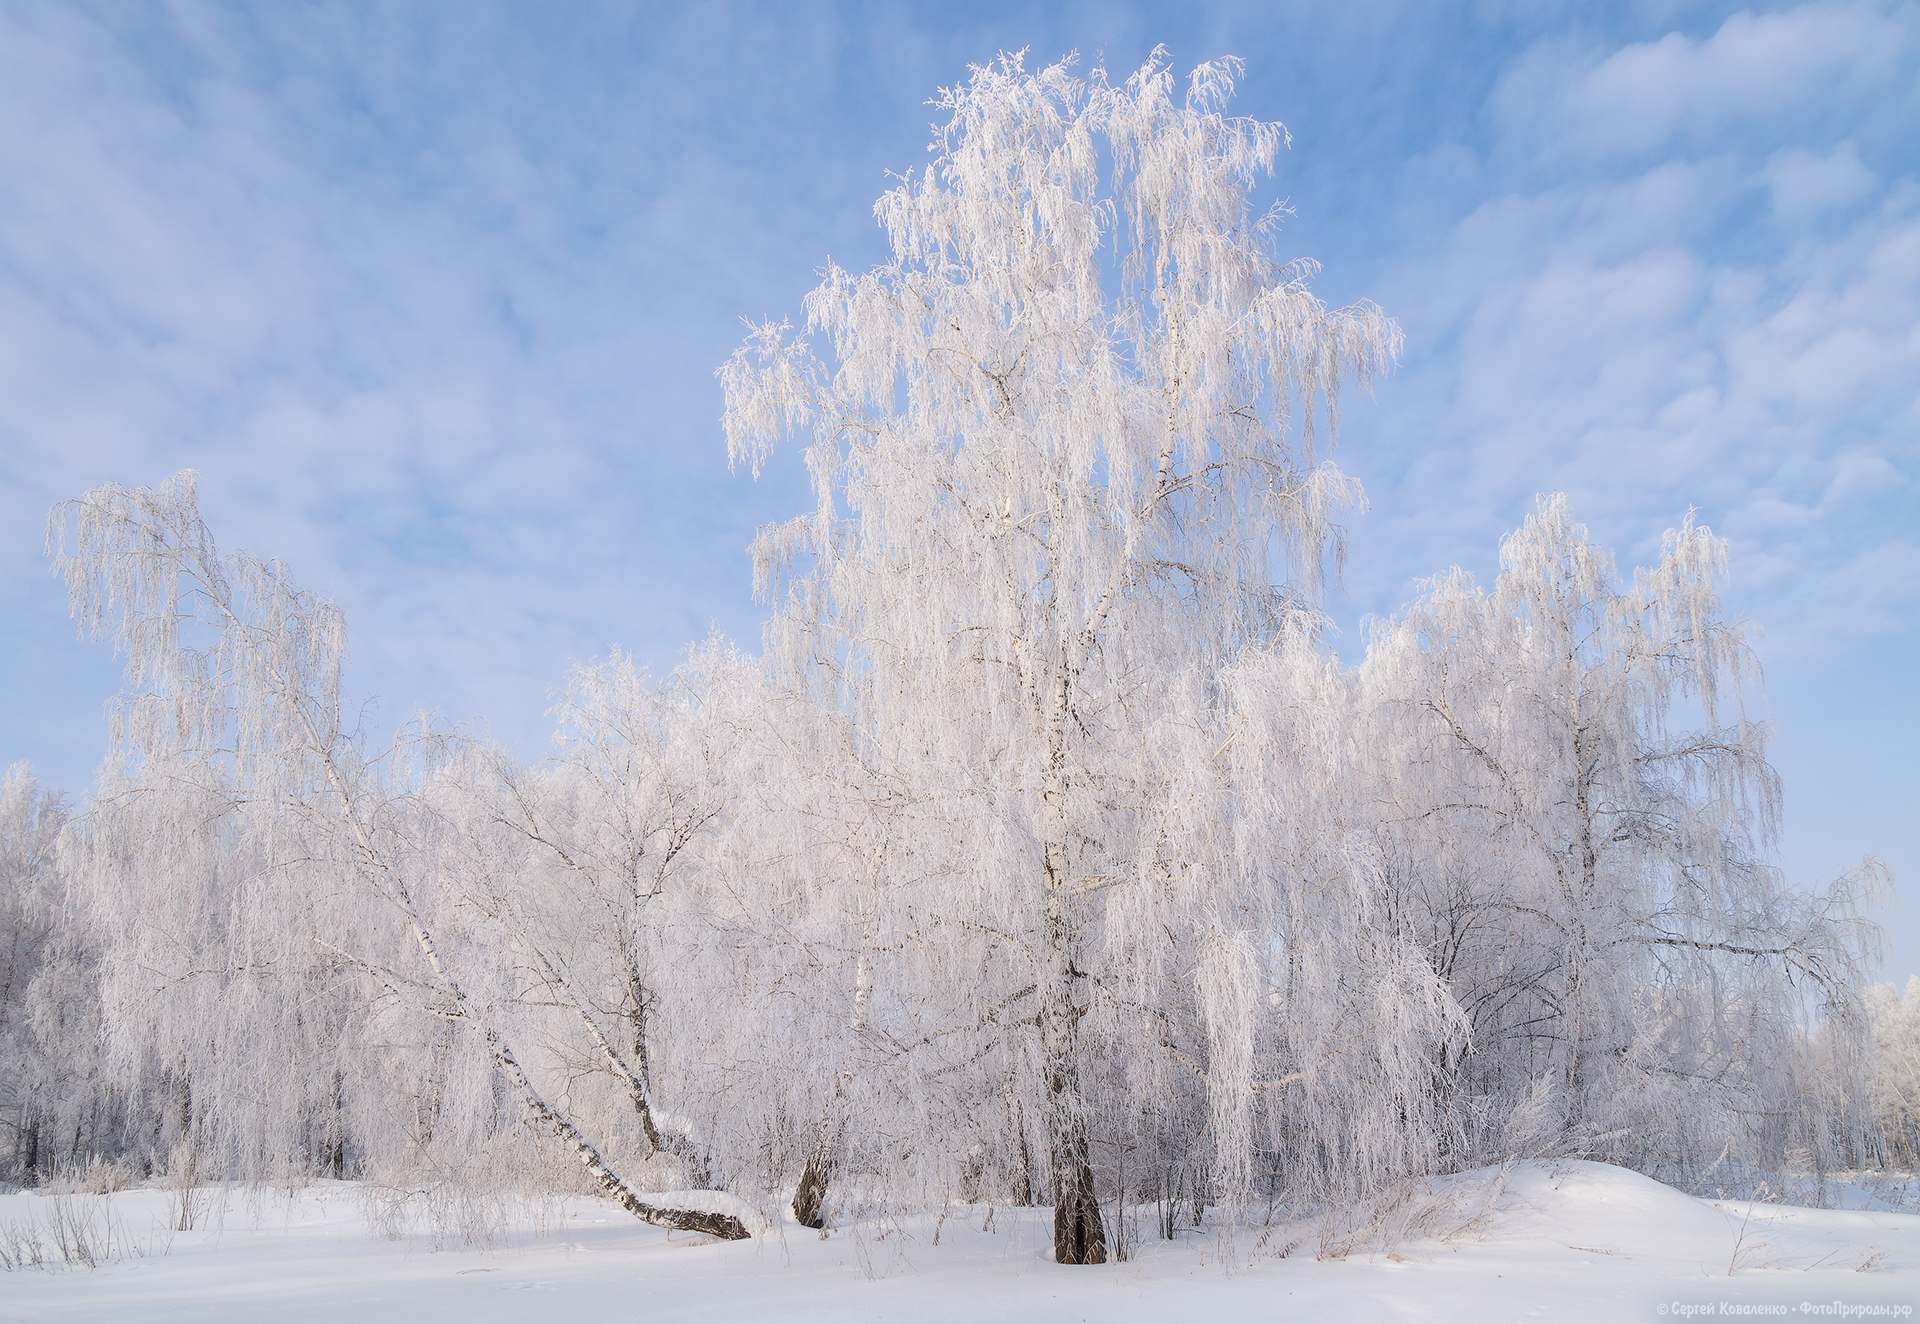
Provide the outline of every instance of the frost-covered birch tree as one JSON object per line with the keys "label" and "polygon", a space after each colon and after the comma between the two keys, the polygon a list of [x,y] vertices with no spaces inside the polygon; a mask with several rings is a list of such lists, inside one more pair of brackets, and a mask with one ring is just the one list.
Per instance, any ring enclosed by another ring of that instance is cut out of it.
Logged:
{"label": "frost-covered birch tree", "polygon": [[[1217,909],[1225,893],[1203,886],[1166,894],[1164,905],[1113,907],[1117,887],[1153,888],[1155,781],[1143,744],[1172,676],[1220,667],[1236,647],[1260,641],[1317,592],[1339,543],[1335,518],[1359,493],[1324,457],[1341,381],[1368,378],[1392,362],[1399,331],[1370,304],[1329,311],[1308,289],[1313,265],[1274,258],[1281,209],[1255,212],[1250,196],[1286,139],[1282,127],[1226,115],[1237,62],[1201,65],[1182,93],[1158,56],[1120,86],[1062,63],[1031,74],[1010,57],[940,96],[947,120],[928,170],[886,193],[875,207],[893,256],[864,275],[831,266],[807,302],[807,332],[827,345],[829,361],[780,326],[763,326],[723,369],[731,456],[756,468],[779,437],[803,433],[819,499],[813,515],[767,531],[757,545],[763,585],[776,609],[768,646],[792,682],[849,714],[860,759],[963,828],[920,914],[976,926],[992,975],[969,1000],[976,1024],[1012,1026],[994,1042],[1016,1108],[1035,1111],[1047,1157],[1060,1262],[1099,1262],[1106,1254],[1089,1153],[1089,1093],[1110,1065],[1122,1009],[1110,956],[1135,924],[1220,931],[1198,976],[1227,1057],[1244,1034],[1226,1008],[1260,1001],[1241,917]],[[1206,868],[1238,869],[1224,849]]]}
{"label": "frost-covered birch tree", "polygon": [[1875,1125],[1873,1153],[1882,1165],[1895,1165],[1910,1171],[1920,1164],[1920,977],[1911,977],[1904,991],[1887,983],[1868,990],[1866,1000],[1872,1039],[1871,1083],[1869,1101]]}
{"label": "frost-covered birch tree", "polygon": [[1472,1050],[1445,1073],[1473,1154],[1537,1145],[1605,1155],[1647,1167],[1696,1172],[1720,1151],[1751,1162],[1811,1142],[1786,1134],[1810,1090],[1803,1021],[1810,1010],[1828,1018],[1836,1060],[1858,1073],[1859,989],[1875,933],[1859,913],[1877,884],[1871,867],[1812,897],[1789,888],[1769,860],[1781,789],[1764,753],[1768,730],[1744,709],[1759,674],[1740,625],[1721,619],[1715,588],[1725,573],[1726,544],[1690,520],[1667,535],[1662,560],[1620,584],[1609,552],[1593,544],[1556,494],[1502,542],[1500,578],[1485,592],[1460,570],[1441,576],[1402,618],[1375,626],[1361,678],[1369,693],[1385,834],[1378,849],[1399,922],[1411,925],[1472,1022]]}
{"label": "frost-covered birch tree", "polygon": [[67,816],[62,797],[41,787],[23,762],[9,767],[0,781],[0,1136],[4,1136],[0,1172],[30,1180],[83,1152],[87,1117],[75,1095],[96,1085],[93,1074],[97,1005],[82,981],[65,977],[63,966],[78,959],[61,926],[65,882],[57,854],[58,835]]}
{"label": "frost-covered birch tree", "polygon": [[[532,1123],[575,1157],[599,1187],[641,1219],[733,1237],[747,1235],[740,1218],[705,1201],[654,1202],[615,1168],[564,1103],[548,1097],[513,1038],[523,982],[485,957],[508,945],[539,963],[532,986],[563,1001],[577,995],[565,968],[539,940],[540,899],[499,906],[498,851],[459,849],[467,840],[433,801],[460,749],[422,729],[373,750],[346,722],[340,694],[345,625],[336,606],[298,588],[280,563],[219,553],[196,508],[191,473],[153,490],[101,486],[56,511],[50,535],[82,625],[126,650],[129,686],[114,715],[115,749],[85,836],[93,906],[109,939],[103,988],[112,1044],[129,1074],[157,1050],[180,1098],[177,1131],[191,1161],[214,1139],[221,1164],[259,1171],[263,1157],[295,1147],[287,1132],[341,1096],[341,1074],[353,1063],[378,1066],[377,1054],[349,1052],[353,1023],[384,1005],[453,1025],[476,1046]],[[538,840],[538,818],[487,815],[521,841]],[[597,830],[575,845],[586,860]]]}
{"label": "frost-covered birch tree", "polygon": [[741,939],[709,923],[713,843],[733,814],[743,770],[739,749],[754,721],[759,687],[752,663],[710,644],[662,685],[622,654],[575,670],[555,714],[561,719],[555,758],[524,768],[498,749],[484,749],[448,769],[429,790],[455,836],[464,904],[514,965],[515,1001],[545,1010],[524,1039],[544,1046],[577,1111],[588,1106],[586,1079],[601,1078],[612,1087],[595,1133],[609,1137],[637,1131],[626,1150],[669,1165],[683,1184],[702,1190],[722,1186],[733,1151],[716,1154],[710,1125],[688,1115],[714,1116],[702,1077],[722,1071],[711,1049],[726,1036],[730,1000],[720,994]]}

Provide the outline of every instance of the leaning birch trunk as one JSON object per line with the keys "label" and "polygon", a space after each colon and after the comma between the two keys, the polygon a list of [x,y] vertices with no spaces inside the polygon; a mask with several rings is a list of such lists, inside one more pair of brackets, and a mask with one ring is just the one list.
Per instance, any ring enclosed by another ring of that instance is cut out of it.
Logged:
{"label": "leaning birch trunk", "polygon": [[545,1100],[524,1073],[511,1050],[495,1030],[484,1031],[492,1059],[517,1090],[527,1114],[567,1145],[602,1189],[639,1220],[665,1228],[698,1232],[726,1240],[745,1240],[751,1235],[738,1217],[728,1214],[695,1210],[648,1202],[608,1163],[595,1145],[567,1118]]}
{"label": "leaning birch trunk", "polygon": [[[574,1122],[549,1103],[528,1077],[501,1031],[487,1022],[443,964],[436,943],[404,883],[378,860],[357,816],[350,817],[370,859],[388,880],[388,895],[401,910],[428,966],[460,1019],[465,1019],[480,1032],[494,1063],[511,1084],[529,1118],[550,1131],[569,1148],[603,1190],[637,1219],[670,1229],[696,1231],[727,1240],[745,1240],[751,1235],[737,1216],[652,1203],[610,1164]],[[645,1109],[645,1088],[629,1073],[628,1082],[636,1091],[636,1101]],[[601,1047],[612,1062],[619,1061],[594,1029]],[[651,1124],[650,1110],[642,1112],[643,1120]],[[567,1000],[580,1010],[567,990]],[[593,1021],[582,1012],[590,1028]]]}

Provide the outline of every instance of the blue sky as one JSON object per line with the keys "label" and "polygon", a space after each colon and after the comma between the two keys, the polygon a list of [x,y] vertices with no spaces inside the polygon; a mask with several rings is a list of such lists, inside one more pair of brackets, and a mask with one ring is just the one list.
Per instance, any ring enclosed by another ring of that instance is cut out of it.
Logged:
{"label": "blue sky", "polygon": [[476,717],[529,758],[545,749],[549,693],[569,665],[622,645],[660,669],[711,628],[758,642],[745,547],[756,525],[806,508],[805,478],[790,454],[755,482],[727,471],[713,370],[741,339],[741,318],[793,316],[826,256],[857,269],[883,256],[870,206],[893,172],[924,163],[933,91],[1004,49],[1132,68],[1159,42],[1183,65],[1229,53],[1248,61],[1238,110],[1288,124],[1295,141],[1269,191],[1295,206],[1284,247],[1321,261],[1326,299],[1375,298],[1407,331],[1401,371],[1346,408],[1341,460],[1371,497],[1333,613],[1351,653],[1364,615],[1396,611],[1422,577],[1457,562],[1490,580],[1499,536],[1551,489],[1630,567],[1690,508],[1733,543],[1728,611],[1758,624],[1788,797],[1782,864],[1803,884],[1880,853],[1912,895],[1881,914],[1894,939],[1889,977],[1920,973],[1920,702],[1913,689],[1920,560],[1920,9],[1910,4],[1284,4],[665,5],[0,4],[0,687],[0,763],[27,758],[47,781],[83,791],[106,739],[102,703],[118,684],[108,649],[79,642],[41,551],[46,508],[103,480],[146,485],[195,467],[205,514],[224,544],[286,559],[300,581],[344,604],[355,641],[353,680],[386,725],[419,707]]}

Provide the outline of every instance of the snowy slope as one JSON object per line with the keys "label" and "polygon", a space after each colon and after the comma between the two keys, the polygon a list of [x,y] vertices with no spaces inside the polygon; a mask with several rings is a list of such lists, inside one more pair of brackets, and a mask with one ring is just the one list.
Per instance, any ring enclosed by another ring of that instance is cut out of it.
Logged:
{"label": "snowy slope", "polygon": [[[1384,1252],[1349,1234],[1345,1259],[1315,1258],[1322,1245],[1308,1226],[1241,1235],[1241,1267],[1223,1271],[1213,1235],[1145,1241],[1133,1261],[1092,1268],[1060,1268],[1047,1261],[1050,1226],[1045,1210],[996,1210],[989,1231],[984,1207],[842,1228],[825,1238],[789,1223],[751,1242],[726,1244],[638,1225],[609,1204],[573,1200],[491,1249],[437,1249],[429,1236],[374,1238],[350,1187],[328,1183],[288,1196],[231,1197],[218,1229],[165,1234],[170,1196],[157,1190],[119,1193],[93,1215],[114,1225],[126,1255],[94,1270],[31,1270],[0,1275],[0,1319],[32,1319],[419,1321],[444,1318],[470,1323],[555,1318],[854,1320],[1065,1320],[1284,1319],[1604,1321],[1722,1316],[1722,1305],[1784,1307],[1791,1318],[1876,1318],[1902,1318],[1920,1298],[1920,1216],[1699,1200],[1619,1168],[1577,1163],[1515,1168],[1498,1187],[1488,1173],[1434,1183],[1406,1205],[1447,1238],[1410,1238]],[[0,1196],[0,1230],[51,1219],[52,1196]],[[1336,1250],[1345,1229],[1326,1229],[1325,1249]]]}

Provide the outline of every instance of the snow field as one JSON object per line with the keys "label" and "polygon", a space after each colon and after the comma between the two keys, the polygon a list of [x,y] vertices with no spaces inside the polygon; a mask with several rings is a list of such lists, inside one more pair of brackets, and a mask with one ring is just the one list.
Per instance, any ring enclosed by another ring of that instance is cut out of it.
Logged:
{"label": "snow field", "polygon": [[[822,1236],[788,1222],[746,1243],[725,1243],[637,1224],[608,1201],[570,1200],[531,1212],[491,1247],[460,1246],[421,1232],[392,1239],[374,1236],[354,1185],[327,1182],[293,1193],[211,1193],[197,1230],[169,1232],[179,1195],[154,1189],[68,1198],[67,1210],[114,1234],[113,1256],[97,1269],[33,1268],[0,1275],[0,1318],[11,1320],[375,1321],[635,1318],[673,1320],[1252,1320],[1613,1321],[1678,1317],[1907,1318],[1920,1298],[1920,1216],[1698,1199],[1617,1167],[1575,1162],[1427,1182],[1399,1207],[1441,1234],[1369,1246],[1363,1229],[1299,1224],[1240,1230],[1240,1264],[1223,1267],[1213,1231],[1155,1240],[1149,1206],[1140,1222],[1146,1233],[1133,1260],[1086,1268],[1050,1264],[1050,1211],[976,1206],[859,1222]],[[0,1197],[0,1234],[16,1245],[22,1227],[50,1227],[58,1197],[25,1192]]]}

